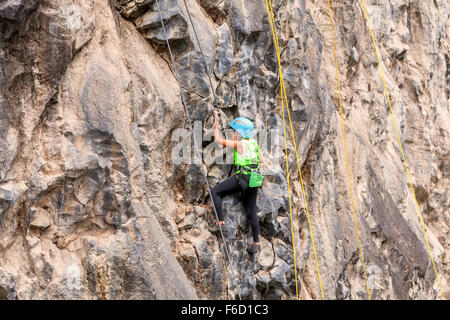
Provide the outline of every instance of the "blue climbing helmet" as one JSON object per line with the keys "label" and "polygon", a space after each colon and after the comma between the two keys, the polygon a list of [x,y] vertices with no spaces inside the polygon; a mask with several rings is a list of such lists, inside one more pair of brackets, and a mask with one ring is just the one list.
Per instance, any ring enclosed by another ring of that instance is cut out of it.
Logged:
{"label": "blue climbing helmet", "polygon": [[230,125],[234,130],[238,131],[243,138],[250,138],[253,136],[254,132],[254,126],[252,122],[252,121],[247,118],[243,117],[238,117],[231,122]]}

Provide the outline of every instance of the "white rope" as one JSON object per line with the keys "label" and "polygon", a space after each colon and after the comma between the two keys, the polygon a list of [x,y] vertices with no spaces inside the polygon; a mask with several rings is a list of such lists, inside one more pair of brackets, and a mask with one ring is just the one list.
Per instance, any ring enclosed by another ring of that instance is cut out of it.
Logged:
{"label": "white rope", "polygon": [[[242,300],[239,291],[239,289],[236,285],[236,283],[233,269],[226,242],[224,237],[215,205],[213,199],[210,185],[207,179],[207,174],[202,161],[201,168],[202,166],[202,171],[208,190],[213,206],[214,210],[221,236],[223,240],[225,251],[230,267],[232,278],[233,285],[236,287],[238,295],[240,300]],[[176,80],[180,84],[179,79],[179,76],[176,67],[174,58],[168,38],[165,27],[162,17],[158,0],[156,0],[159,16],[165,39],[168,48],[174,71]],[[206,71],[208,71],[205,58],[202,51],[192,20],[190,13],[185,0],[184,0],[184,4],[185,4],[190,21],[194,31],[195,36],[201,52]],[[190,126],[190,130],[192,133],[192,121],[189,115],[186,102],[183,93],[181,92],[181,96],[183,105],[185,109],[186,116],[189,122]],[[198,159],[202,159],[200,152],[196,147],[197,145],[194,139],[194,149],[197,153]],[[211,89],[215,100],[215,95],[210,76],[208,75]],[[180,90],[182,90],[180,85]]]}

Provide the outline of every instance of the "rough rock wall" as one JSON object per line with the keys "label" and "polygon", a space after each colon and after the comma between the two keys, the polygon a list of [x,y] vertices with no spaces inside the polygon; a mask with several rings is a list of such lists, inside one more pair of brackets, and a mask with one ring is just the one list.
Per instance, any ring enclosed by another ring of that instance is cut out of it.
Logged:
{"label": "rough rock wall", "polygon": [[[364,18],[361,1],[343,1],[332,3],[341,82],[352,178],[362,240],[365,250],[369,272],[378,271],[374,279],[380,290],[374,290],[374,298],[411,298],[416,299],[441,298],[404,167],[392,119],[378,68],[378,64]],[[449,103],[449,4],[445,1],[390,1],[386,2],[366,1],[368,11],[381,58],[386,81],[401,140],[424,222],[433,257],[437,265],[440,280],[447,298],[449,293],[449,245],[448,241],[450,204],[449,200],[450,184],[448,172],[450,116]],[[324,58],[328,85],[337,109],[337,93],[329,22],[325,2],[308,1],[307,6],[324,36]],[[333,140],[336,152],[334,157],[336,189],[341,207],[337,213],[349,217],[351,213],[345,175],[344,158],[340,123],[332,126],[339,132]],[[356,297],[363,283],[350,281],[356,276],[361,280],[359,261],[353,267],[351,263],[342,268],[338,288],[345,296]],[[354,234],[349,237],[351,249],[356,243]]]}
{"label": "rough rock wall", "polygon": [[[96,299],[235,298],[238,292],[247,299],[295,299],[295,286],[287,188],[283,155],[264,164],[271,172],[257,198],[262,248],[257,260],[244,250],[252,241],[244,210],[237,197],[225,197],[227,239],[238,287],[234,287],[220,237],[211,228],[215,220],[199,165],[172,163],[173,132],[187,124],[180,94],[181,85],[192,119],[205,121],[209,129],[213,103],[219,107],[223,121],[239,115],[252,116],[259,128],[281,129],[282,123],[277,65],[264,0],[186,0],[208,65],[206,70],[183,1],[171,0],[160,1],[163,18],[175,57],[180,87],[173,72],[154,0],[10,0],[0,3],[1,35],[0,61],[0,298]],[[353,192],[369,281],[373,299],[437,298],[441,297],[407,180],[371,42],[359,1],[332,1]],[[305,186],[325,299],[367,299],[348,190],[327,1],[273,1],[280,41],[282,65]],[[449,293],[450,132],[449,87],[449,7],[446,1],[366,1],[382,61],[407,160],[444,292]],[[321,296],[292,142],[288,153],[294,198],[294,234],[301,299],[317,299]],[[229,165],[206,166],[211,185],[229,175]],[[211,75],[217,101],[212,100],[207,72]],[[284,149],[281,135],[277,148]]]}
{"label": "rough rock wall", "polygon": [[[196,298],[196,293],[170,249],[170,243],[161,228],[176,207],[166,179],[166,145],[172,129],[181,123],[183,116],[178,109],[179,89],[163,59],[152,50],[131,23],[123,20],[113,5],[105,1],[50,1],[41,1],[18,31],[2,42],[2,136],[0,203],[1,207],[0,274],[0,297],[11,299],[76,299],[80,298],[131,299],[177,299]],[[163,84],[160,80],[163,75],[168,80]]]}

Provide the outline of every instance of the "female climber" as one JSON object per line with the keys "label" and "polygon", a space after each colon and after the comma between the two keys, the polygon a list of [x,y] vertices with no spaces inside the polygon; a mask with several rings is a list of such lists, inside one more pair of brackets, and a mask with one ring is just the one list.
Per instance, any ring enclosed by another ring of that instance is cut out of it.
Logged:
{"label": "female climber", "polygon": [[243,203],[246,210],[246,216],[250,222],[253,236],[253,244],[246,250],[251,254],[259,252],[259,222],[256,210],[256,204],[258,188],[262,186],[262,175],[258,172],[260,162],[262,158],[258,144],[252,137],[254,133],[254,126],[251,120],[243,117],[237,118],[232,121],[230,125],[243,139],[238,141],[236,135],[233,135],[233,140],[224,139],[220,136],[219,129],[219,123],[216,115],[214,112],[214,132],[215,142],[226,147],[234,148],[234,164],[236,167],[234,175],[216,185],[211,191],[214,206],[215,206],[219,220],[216,224],[224,225],[224,219],[222,209],[222,197],[240,191],[242,196]]}

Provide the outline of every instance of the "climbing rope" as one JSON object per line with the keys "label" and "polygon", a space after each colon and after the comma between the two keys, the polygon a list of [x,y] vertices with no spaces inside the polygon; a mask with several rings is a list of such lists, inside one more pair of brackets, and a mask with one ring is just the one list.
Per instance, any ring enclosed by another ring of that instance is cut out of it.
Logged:
{"label": "climbing rope", "polygon": [[390,99],[389,91],[388,91],[382,68],[381,62],[372,29],[364,0],[362,0],[363,9],[367,23],[370,33],[373,45],[378,62],[380,72],[386,96],[390,109],[396,133],[402,156],[403,161],[406,171],[414,201],[419,217],[424,236],[427,246],[428,251],[431,259],[434,270],[440,289],[443,300],[446,300],[443,291],[438,275],[434,260],[431,251],[422,217],[418,203],[415,194],[411,178],[407,164],[402,145],[396,122],[393,110]]}
{"label": "climbing rope", "polygon": [[[282,71],[277,32],[276,30],[274,17],[272,5],[270,0],[266,0],[266,7],[269,15],[269,19],[271,27],[273,39],[277,57],[280,80],[280,91],[281,89],[282,106],[283,126],[285,129],[284,122],[284,103],[286,104],[286,108],[288,115],[289,122],[291,131],[296,158],[298,170],[300,178],[301,186],[307,217],[311,238],[315,260],[319,283],[320,285],[322,299],[325,300],[324,296],[322,283],[320,273],[314,239],[311,224],[307,203],[304,185],[302,177],[300,165],[298,155],[292,123],[289,110],[288,101],[286,93]],[[291,213],[291,225],[292,239],[294,254],[294,264],[295,262],[295,254],[294,243],[293,230],[292,211]],[[285,144],[286,155],[286,163],[287,161],[287,149]],[[296,291],[297,289],[297,279],[296,281]],[[285,137],[285,143],[286,145],[286,135]],[[295,269],[295,276],[296,274],[296,267]],[[288,186],[289,188],[289,181]],[[298,300],[298,293],[297,298]]]}
{"label": "climbing rope", "polygon": [[[296,297],[299,301],[299,296],[297,280],[297,271],[295,253],[295,248],[294,233],[293,226],[292,203],[291,196],[290,179],[289,170],[288,155],[287,146],[285,118],[284,109],[284,100],[283,95],[281,95],[282,103],[282,116],[283,122],[284,144],[285,148],[286,170],[286,174],[288,190],[289,210],[290,215],[291,233],[292,243],[294,262],[294,273],[295,279]],[[272,18],[269,12],[269,17],[272,29],[273,32]],[[274,36],[274,34],[272,31],[272,35]],[[267,5],[267,0],[266,3]],[[275,44],[275,39],[274,42]]]}
{"label": "climbing rope", "polygon": [[339,101],[340,114],[342,126],[343,140],[344,144],[345,156],[347,172],[350,194],[352,207],[353,215],[359,247],[364,274],[369,300],[371,300],[371,295],[367,278],[363,252],[360,239],[359,232],[354,203],[352,189],[350,174],[347,149],[346,142],[346,138],[344,120],[342,106],[340,85],[338,64],[336,50],[335,42],[333,25],[331,9],[330,0],[326,0],[328,1],[328,7],[332,37],[334,56],[336,71]]}
{"label": "climbing rope", "polygon": [[216,97],[215,92],[213,88],[212,81],[210,75],[209,69],[207,66],[206,60],[200,43],[194,24],[190,13],[189,8],[187,5],[186,0],[183,0],[192,28],[198,45],[199,47],[202,58],[206,72],[207,75],[209,80],[211,90],[214,98],[214,102],[216,101]]}
{"label": "climbing rope", "polygon": [[[214,204],[213,202],[213,206],[219,229],[224,245],[225,253],[230,267],[232,279],[232,284],[236,287],[239,300],[242,300],[240,294],[239,289],[236,285],[235,277],[232,264],[228,250],[224,235],[223,236],[222,228],[219,222],[219,218]],[[165,39],[169,52],[175,75],[176,80],[180,84],[179,80],[179,75],[177,71],[175,61],[168,38],[165,27],[162,17],[159,2],[160,1],[156,0],[160,22],[162,27]],[[193,127],[192,120],[189,115],[186,102],[183,94],[181,91],[181,96],[186,115],[189,122],[191,133]],[[209,182],[208,182],[206,170],[201,163],[203,177],[208,189],[209,194],[211,199],[213,199]],[[202,159],[200,152],[196,146],[197,145],[194,140],[194,150],[196,150],[198,158]],[[204,60],[206,70],[206,61],[204,58],[202,50],[201,52]],[[210,78],[211,90],[214,93],[211,80]],[[193,26],[189,11],[187,11],[192,25]],[[186,10],[188,10],[188,8],[185,1]],[[200,42],[198,44],[201,50]],[[196,33],[194,28],[195,35]],[[197,35],[196,37],[198,41]]]}

